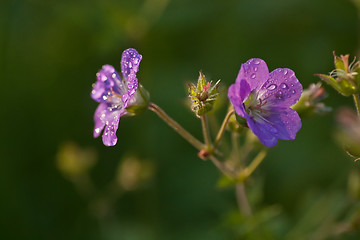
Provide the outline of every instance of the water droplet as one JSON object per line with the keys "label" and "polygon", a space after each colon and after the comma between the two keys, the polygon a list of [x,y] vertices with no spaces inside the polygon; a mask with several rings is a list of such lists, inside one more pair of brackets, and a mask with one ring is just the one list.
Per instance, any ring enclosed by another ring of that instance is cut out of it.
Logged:
{"label": "water droplet", "polygon": [[266,88],[269,90],[273,90],[277,88],[277,85],[273,84],[270,85]]}
{"label": "water droplet", "polygon": [[284,71],[284,75],[287,75],[288,74],[288,70],[285,69]]}
{"label": "water droplet", "polygon": [[275,96],[277,99],[282,99],[283,97],[283,93],[280,91],[276,93]]}
{"label": "water droplet", "polygon": [[109,98],[107,96],[103,96],[103,100],[107,101],[106,100]]}
{"label": "water droplet", "polygon": [[254,71],[257,72],[258,68],[259,67],[254,67]]}
{"label": "water droplet", "polygon": [[285,83],[281,83],[280,86],[281,88],[286,89],[288,88],[287,84]]}
{"label": "water droplet", "polygon": [[257,59],[255,59],[253,63],[256,65],[260,64],[260,61]]}
{"label": "water droplet", "polygon": [[132,62],[129,62],[129,68],[132,68]]}
{"label": "water droplet", "polygon": [[99,127],[98,129],[97,127],[95,130],[96,133],[99,133],[100,131]]}
{"label": "water droplet", "polygon": [[297,92],[294,90],[292,90],[291,93],[294,94]]}
{"label": "water droplet", "polygon": [[257,78],[256,77],[256,74],[254,73],[252,74],[251,74],[250,78],[253,79]]}
{"label": "water droplet", "polygon": [[112,78],[116,79],[114,78],[116,78],[116,74],[114,73],[112,74]]}

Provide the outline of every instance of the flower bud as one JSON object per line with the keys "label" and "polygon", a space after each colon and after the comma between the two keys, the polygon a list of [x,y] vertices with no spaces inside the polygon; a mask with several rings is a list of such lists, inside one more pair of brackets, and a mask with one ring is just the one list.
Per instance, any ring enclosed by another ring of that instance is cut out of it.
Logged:
{"label": "flower bud", "polygon": [[321,85],[321,83],[316,83],[318,84],[311,84],[308,88],[304,90],[299,100],[296,104],[292,106],[293,109],[297,111],[301,118],[306,117],[308,117],[314,114],[324,114],[331,111],[330,107],[325,106],[325,104],[321,102],[323,99],[327,97],[327,95],[324,89]]}
{"label": "flower bud", "polygon": [[360,69],[360,62],[356,61],[356,57],[349,65],[349,55],[340,55],[340,57],[335,55],[335,52],[333,52],[334,58],[334,63],[336,68],[328,75],[322,74],[317,74],[321,80],[325,81],[326,83],[330,85],[342,95],[347,96],[357,93],[359,93],[360,87],[360,75],[359,77]]}
{"label": "flower bud", "polygon": [[216,99],[219,94],[218,88],[220,81],[219,79],[213,86],[211,82],[207,82],[207,81],[204,74],[200,71],[199,77],[198,80],[197,85],[196,85],[192,83],[188,84],[189,90],[189,96],[191,100],[191,108],[193,112],[195,112],[196,116],[199,117],[203,115],[212,110],[214,104]]}

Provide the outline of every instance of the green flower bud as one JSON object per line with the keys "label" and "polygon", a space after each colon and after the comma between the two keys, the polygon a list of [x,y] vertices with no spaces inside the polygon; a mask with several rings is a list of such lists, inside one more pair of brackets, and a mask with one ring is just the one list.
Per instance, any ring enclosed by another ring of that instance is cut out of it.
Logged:
{"label": "green flower bud", "polygon": [[189,90],[189,97],[191,100],[191,107],[192,111],[196,114],[197,118],[203,115],[212,110],[213,107],[219,93],[218,88],[220,81],[219,79],[213,86],[211,82],[207,82],[207,81],[204,74],[200,71],[199,77],[198,80],[197,85],[196,85],[192,83],[188,84]]}
{"label": "green flower bud", "polygon": [[360,92],[360,61],[355,62],[356,58],[349,64],[349,55],[340,55],[340,57],[335,55],[335,52],[333,52],[334,58],[334,63],[336,68],[328,75],[322,74],[316,74],[323,81],[330,85],[342,95],[347,96],[358,93]]}
{"label": "green flower bud", "polygon": [[318,84],[311,84],[308,88],[303,91],[301,96],[298,102],[294,105],[291,107],[296,111],[297,111],[301,118],[306,117],[308,117],[314,114],[324,114],[330,112],[332,109],[329,107],[325,106],[325,104],[321,102],[323,99],[327,97],[327,95],[324,89],[321,85],[321,83],[316,83]]}

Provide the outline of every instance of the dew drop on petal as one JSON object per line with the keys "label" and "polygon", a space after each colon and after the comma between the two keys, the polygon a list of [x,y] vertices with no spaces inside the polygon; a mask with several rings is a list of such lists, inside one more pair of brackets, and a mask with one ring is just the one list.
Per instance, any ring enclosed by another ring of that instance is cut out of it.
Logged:
{"label": "dew drop on petal", "polygon": [[276,93],[275,96],[277,99],[282,99],[283,97],[283,93],[280,91]]}
{"label": "dew drop on petal", "polygon": [[254,71],[257,72],[258,68],[259,67],[254,67]]}
{"label": "dew drop on petal", "polygon": [[297,92],[294,90],[292,90],[291,93],[294,94]]}
{"label": "dew drop on petal", "polygon": [[132,68],[132,62],[129,62],[128,66],[130,67],[128,68]]}
{"label": "dew drop on petal", "polygon": [[267,89],[269,90],[273,90],[277,88],[277,85],[276,84],[272,84],[268,86]]}
{"label": "dew drop on petal", "polygon": [[288,70],[285,69],[284,71],[284,75],[287,75],[288,74]]}
{"label": "dew drop on petal", "polygon": [[251,74],[250,78],[253,79],[257,78],[256,77],[256,74],[254,73],[252,74]]}
{"label": "dew drop on petal", "polygon": [[260,61],[256,59],[256,61],[255,59],[253,63],[256,65],[260,64]]}
{"label": "dew drop on petal", "polygon": [[281,83],[280,86],[281,88],[286,89],[288,88],[288,85],[285,83]]}

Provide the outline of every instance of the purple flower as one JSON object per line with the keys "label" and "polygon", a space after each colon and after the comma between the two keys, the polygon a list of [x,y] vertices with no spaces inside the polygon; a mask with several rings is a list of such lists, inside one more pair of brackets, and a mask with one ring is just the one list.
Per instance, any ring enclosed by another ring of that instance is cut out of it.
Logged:
{"label": "purple flower", "polygon": [[270,73],[266,64],[263,60],[255,58],[248,61],[242,65],[235,83],[231,85],[228,91],[228,96],[235,109],[236,113],[247,120],[248,126],[265,146],[271,147],[277,144],[278,139],[289,140],[294,140],[298,131],[301,127],[301,120],[296,111],[290,108],[294,104],[299,100],[302,92],[302,86],[291,69],[281,68],[276,69]]}
{"label": "purple flower", "polygon": [[96,74],[97,80],[93,87],[91,94],[91,97],[96,101],[100,103],[95,112],[94,117],[95,125],[93,134],[95,138],[99,136],[104,128],[102,139],[105,146],[113,146],[117,143],[116,130],[117,132],[120,117],[127,113],[126,108],[134,99],[134,94],[138,87],[138,80],[136,76],[142,56],[134,49],[130,48],[123,52],[121,62],[121,70],[123,77],[123,81],[117,71],[110,65],[104,65],[100,71]]}

